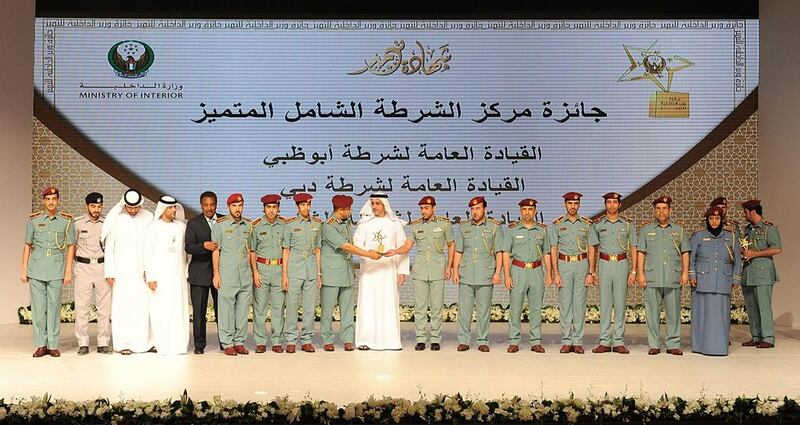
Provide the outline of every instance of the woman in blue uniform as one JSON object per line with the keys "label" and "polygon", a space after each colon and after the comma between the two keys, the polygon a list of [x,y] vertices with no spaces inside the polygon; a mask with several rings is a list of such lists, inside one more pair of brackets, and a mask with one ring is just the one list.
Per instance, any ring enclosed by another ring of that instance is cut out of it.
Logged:
{"label": "woman in blue uniform", "polygon": [[723,212],[720,207],[715,206],[708,209],[705,214],[706,229],[698,231],[691,237],[690,272],[690,279],[692,287],[692,308],[691,315],[692,351],[708,355],[727,355],[729,344],[731,297],[731,288],[733,284],[739,284],[741,279],[742,263],[740,248],[732,231],[725,229],[722,222]]}

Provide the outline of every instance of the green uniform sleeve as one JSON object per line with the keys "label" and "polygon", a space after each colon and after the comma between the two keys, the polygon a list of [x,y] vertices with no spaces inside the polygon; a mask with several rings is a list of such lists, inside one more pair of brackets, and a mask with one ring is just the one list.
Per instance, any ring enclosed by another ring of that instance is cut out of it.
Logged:
{"label": "green uniform sleeve", "polygon": [[549,235],[549,242],[551,247],[556,246],[557,248],[558,244],[558,232],[556,228],[557,225],[554,224],[549,230],[550,230]]}
{"label": "green uniform sleeve", "polygon": [[453,227],[451,223],[448,221],[446,222],[445,231],[445,239],[447,243],[453,242],[455,240]]}
{"label": "green uniform sleeve", "polygon": [[599,241],[598,226],[594,224],[590,226],[588,233],[588,244],[594,246],[599,245]]}
{"label": "green uniform sleeve", "polygon": [[776,226],[772,225],[767,227],[765,232],[766,236],[767,248],[777,248],[782,249],[781,241],[780,237],[779,232]]}
{"label": "green uniform sleeve", "polygon": [[629,224],[628,241],[631,247],[636,247],[638,246],[637,237],[637,232],[635,227],[633,224]]}
{"label": "green uniform sleeve", "polygon": [[341,248],[344,244],[349,242],[342,236],[342,234],[335,229],[333,225],[323,224],[322,229],[322,238],[326,241],[332,246],[336,248]]}
{"label": "green uniform sleeve", "polygon": [[72,219],[67,219],[67,222],[65,232],[65,239],[66,245],[73,245],[76,243],[75,232],[75,228],[74,223]]}
{"label": "green uniform sleeve", "polygon": [[691,252],[692,248],[690,244],[689,237],[685,229],[682,228],[682,236],[680,244],[680,249],[681,253],[687,252]]}
{"label": "green uniform sleeve", "polygon": [[258,239],[257,235],[258,233],[255,226],[254,226],[251,232],[248,243],[249,247],[250,250],[254,252],[257,250],[258,246]]}
{"label": "green uniform sleeve", "polygon": [[319,224],[319,231],[314,235],[316,235],[314,245],[314,247],[318,249],[321,248],[322,238],[322,224]]}
{"label": "green uniform sleeve", "polygon": [[507,229],[507,230],[504,234],[502,239],[501,246],[502,247],[501,251],[508,252],[510,253],[511,251],[512,244],[513,240],[512,229]]}
{"label": "green uniform sleeve", "polygon": [[221,240],[221,231],[222,225],[221,223],[217,223],[213,226],[211,234],[211,240],[216,243],[219,244]]}
{"label": "green uniform sleeve", "polygon": [[497,228],[494,234],[494,238],[493,242],[494,250],[495,252],[502,251],[506,251],[505,244],[505,239],[506,231],[501,225],[497,225],[496,224]]}
{"label": "green uniform sleeve", "polygon": [[459,231],[460,230],[458,234],[455,239],[455,251],[461,253],[463,253],[464,249],[464,244],[463,239],[462,230],[460,227]]}
{"label": "green uniform sleeve", "polygon": [[543,255],[546,255],[550,253],[551,245],[549,239],[549,234],[548,236],[549,231],[546,227],[543,230],[544,235],[543,238]]}
{"label": "green uniform sleeve", "polygon": [[284,225],[282,243],[282,248],[286,249],[290,249],[291,248],[291,244],[292,228],[289,224]]}
{"label": "green uniform sleeve", "polygon": [[26,244],[31,245],[33,244],[34,226],[32,220],[28,220],[26,227],[25,242]]}
{"label": "green uniform sleeve", "polygon": [[646,242],[646,229],[644,226],[640,231],[638,237],[637,250],[640,252],[646,253],[648,248]]}

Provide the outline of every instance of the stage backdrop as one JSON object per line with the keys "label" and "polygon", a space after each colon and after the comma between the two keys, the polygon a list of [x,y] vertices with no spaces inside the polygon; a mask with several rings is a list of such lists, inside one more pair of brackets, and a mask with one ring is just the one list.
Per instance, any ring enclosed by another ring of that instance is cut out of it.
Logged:
{"label": "stage backdrop", "polygon": [[[639,223],[651,217],[650,198],[665,193],[676,199],[675,216],[694,231],[709,200],[722,194],[734,202],[757,195],[758,22],[754,20],[641,21],[331,21],[73,19],[36,19],[35,70],[34,190],[49,183],[61,186],[66,210],[80,215],[85,194],[96,189],[106,194],[109,208],[127,187],[140,188],[151,200],[168,193],[195,210],[200,192],[213,189],[223,201],[232,191],[245,194],[245,215],[254,218],[261,214],[260,195],[273,192],[286,195],[282,215],[294,215],[291,194],[305,190],[315,195],[314,213],[326,219],[334,193],[356,196],[355,214],[372,191],[388,191],[393,208],[406,220],[418,216],[416,201],[425,194],[437,196],[438,212],[456,222],[468,217],[467,200],[476,195],[486,196],[491,216],[504,221],[517,219],[517,200],[529,196],[539,200],[539,219],[547,223],[563,213],[562,193],[575,190],[585,194],[581,214],[592,216],[602,212],[602,194],[611,190],[623,193],[628,215]],[[413,302],[410,284],[402,290],[402,302]],[[507,290],[497,289],[494,301],[507,303]],[[546,304],[557,304],[556,291],[548,290]],[[630,303],[641,303],[641,292],[631,290]],[[448,288],[447,302],[455,301],[455,289]]]}

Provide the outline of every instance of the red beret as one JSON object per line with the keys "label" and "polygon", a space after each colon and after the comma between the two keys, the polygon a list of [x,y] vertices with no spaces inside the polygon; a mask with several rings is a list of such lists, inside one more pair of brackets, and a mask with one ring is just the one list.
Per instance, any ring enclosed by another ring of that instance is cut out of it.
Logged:
{"label": "red beret", "polygon": [[672,198],[668,196],[662,196],[657,198],[655,198],[652,202],[653,207],[657,204],[661,203],[665,203],[671,206]]}
{"label": "red beret", "polygon": [[243,196],[239,193],[232,193],[227,199],[227,205],[244,201]]}
{"label": "red beret", "polygon": [[621,200],[622,196],[622,195],[616,192],[610,192],[603,195],[603,198],[607,200],[610,199],[612,199]]}
{"label": "red beret", "polygon": [[41,193],[42,198],[47,197],[45,196],[56,194],[54,195],[59,195],[59,191],[56,187],[52,186],[48,186],[50,187],[45,188]]}
{"label": "red beret", "polygon": [[720,196],[711,201],[712,202],[708,205],[711,206],[718,206],[722,205],[727,206],[728,204],[727,199],[724,197]]}
{"label": "red beret", "polygon": [[718,216],[722,217],[724,213],[723,212],[722,208],[718,206],[712,206],[707,209],[707,210],[704,215],[705,217],[714,216]]}
{"label": "red beret", "polygon": [[351,206],[353,203],[353,198],[347,195],[343,195],[337,194],[332,197],[332,204],[334,209],[346,208]]}
{"label": "red beret", "polygon": [[535,207],[537,203],[538,202],[534,199],[530,198],[524,198],[526,199],[522,199],[518,204],[520,206],[531,206]]}
{"label": "red beret", "polygon": [[566,202],[567,201],[579,201],[582,196],[583,195],[577,192],[569,192],[562,195]]}
{"label": "red beret", "polygon": [[468,202],[468,206],[471,207],[475,206],[479,204],[486,205],[486,202],[483,196],[477,196],[473,198]]}
{"label": "red beret", "polygon": [[757,200],[753,199],[755,200],[750,200],[746,201],[741,204],[743,208],[748,209],[752,209],[756,207],[761,205],[761,200]]}
{"label": "red beret", "polygon": [[308,193],[296,193],[293,197],[294,202],[296,203],[300,203],[308,201],[314,198],[313,197],[313,196]]}
{"label": "red beret", "polygon": [[434,197],[432,196],[423,196],[418,203],[419,206],[428,205],[434,206],[436,205],[436,201]]}
{"label": "red beret", "polygon": [[279,204],[281,200],[281,196],[277,194],[268,194],[261,197],[261,201],[263,205],[272,204]]}

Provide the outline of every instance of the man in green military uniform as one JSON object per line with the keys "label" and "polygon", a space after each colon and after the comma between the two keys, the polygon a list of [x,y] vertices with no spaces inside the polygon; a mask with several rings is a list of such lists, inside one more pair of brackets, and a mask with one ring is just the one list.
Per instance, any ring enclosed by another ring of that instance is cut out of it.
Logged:
{"label": "man in green military uniform", "polygon": [[352,197],[345,195],[336,195],[332,197],[333,213],[330,219],[322,225],[320,258],[322,274],[318,283],[320,290],[321,312],[321,333],[325,351],[334,351],[333,310],[338,303],[340,310],[340,338],[344,344],[345,351],[351,351],[355,350],[354,339],[354,273],[352,259],[353,254],[370,258],[374,260],[380,259],[381,255],[376,251],[366,251],[353,245],[352,236],[350,230],[350,219],[353,201]]}
{"label": "man in green military uniform", "polygon": [[430,339],[432,352],[440,350],[442,322],[442,310],[444,302],[444,280],[450,280],[455,252],[455,239],[452,225],[447,217],[435,215],[436,199],[431,196],[424,196],[419,202],[421,217],[411,222],[406,227],[407,239],[404,245],[395,253],[406,254],[413,246],[417,247],[415,259],[411,272],[414,287],[415,301],[414,317],[416,336],[415,351],[423,351],[426,347],[426,327],[428,320],[428,309],[430,308],[430,320],[431,326]]}
{"label": "man in green military uniform", "polygon": [[[635,263],[637,256],[635,227],[629,219],[620,214],[621,200],[622,196],[614,191],[603,195],[606,214],[595,220],[589,232],[589,253],[591,274],[600,290],[600,344],[591,351],[595,353],[605,353],[611,351],[622,354],[630,354],[624,344],[627,292],[627,286],[636,284],[636,270]],[[616,322],[612,331],[612,307]]]}
{"label": "man in green military uniform", "polygon": [[232,356],[250,354],[244,345],[246,339],[249,308],[252,300],[253,273],[250,266],[250,251],[248,247],[253,225],[249,219],[242,217],[244,200],[241,194],[235,192],[226,199],[230,215],[219,218],[212,229],[211,240],[219,246],[212,254],[213,284],[219,291],[218,298],[220,302],[218,324],[221,345],[225,354]]}
{"label": "man in green military uniform", "polygon": [[710,202],[709,207],[717,206],[721,208],[723,212],[723,228],[728,231],[732,232],[736,238],[741,237],[741,226],[738,221],[733,219],[729,216],[727,216],[728,208],[728,202],[726,198],[721,195]]}
{"label": "man in green military uniform", "polygon": [[286,219],[284,231],[282,256],[283,262],[282,286],[287,291],[287,311],[286,324],[284,332],[287,340],[287,353],[295,353],[298,336],[297,320],[298,316],[298,308],[301,302],[303,310],[302,323],[302,330],[299,336],[302,344],[301,349],[305,352],[315,352],[314,347],[311,343],[314,332],[316,297],[318,278],[321,274],[320,263],[321,233],[321,220],[311,216],[311,201],[313,197],[307,193],[296,193],[293,198],[298,210],[298,216]]}
{"label": "man in green military uniform", "polygon": [[660,354],[660,310],[663,302],[666,318],[666,329],[665,342],[667,354],[682,355],[680,348],[680,338],[681,288],[689,283],[689,253],[691,249],[688,236],[684,228],[670,220],[672,199],[668,196],[660,196],[653,201],[655,221],[648,222],[640,229],[637,247],[637,272],[639,284],[644,288],[648,343],[650,348],[647,354],[654,355]]}
{"label": "man in green military uniform", "polygon": [[743,277],[741,282],[751,334],[751,340],[742,344],[747,347],[754,346],[758,348],[774,348],[775,340],[772,307],[771,303],[773,286],[778,279],[778,275],[772,258],[782,252],[782,247],[779,233],[777,227],[772,223],[763,219],[763,208],[759,200],[750,200],[742,203],[744,217],[748,223],[743,232],[744,236],[741,241],[744,264]]}
{"label": "man in green military uniform", "polygon": [[541,344],[541,316],[545,285],[552,281],[550,246],[546,225],[536,222],[535,217],[537,200],[526,198],[519,202],[521,220],[510,223],[505,235],[503,251],[503,268],[505,272],[505,285],[510,291],[509,344],[506,352],[513,353],[518,352],[521,332],[521,318],[524,300],[527,295],[529,307],[529,318],[531,351],[542,353],[546,352]]}
{"label": "man in green military uniform", "polygon": [[37,358],[48,354],[53,357],[61,357],[58,348],[60,335],[61,287],[71,284],[75,238],[71,215],[57,211],[59,200],[59,190],[54,187],[48,187],[41,192],[44,210],[30,214],[26,229],[25,243],[23,249],[20,279],[22,283],[29,285],[33,328],[37,348],[32,356]]}
{"label": "man in green military uniform", "polygon": [[468,350],[471,342],[471,327],[473,307],[476,311],[477,321],[476,341],[480,352],[489,352],[488,338],[493,285],[501,284],[503,229],[497,220],[486,217],[485,212],[487,204],[483,196],[476,196],[467,203],[470,210],[471,220],[460,224],[458,237],[456,238],[453,268],[453,281],[458,287],[458,304],[459,308],[458,321],[458,337],[459,343],[457,350],[462,352]]}
{"label": "man in green military uniform", "polygon": [[278,215],[281,197],[276,194],[264,195],[261,199],[264,209],[264,216],[254,220],[252,224],[253,228],[249,243],[251,255],[250,260],[254,283],[253,296],[254,323],[253,328],[257,354],[266,352],[267,337],[266,328],[267,309],[271,309],[271,339],[272,351],[276,353],[283,353],[282,341],[283,337],[285,294],[282,287],[282,241],[284,233],[284,219]]}
{"label": "man in green military uniform", "polygon": [[560,320],[562,335],[562,346],[559,352],[563,354],[574,352],[580,354],[584,354],[582,343],[584,335],[584,329],[586,309],[586,296],[587,286],[593,284],[593,277],[589,274],[588,251],[588,232],[591,224],[591,220],[578,214],[580,203],[581,194],[576,192],[569,192],[564,195],[566,214],[554,220],[553,227],[549,233],[553,271],[553,283],[559,288]]}

